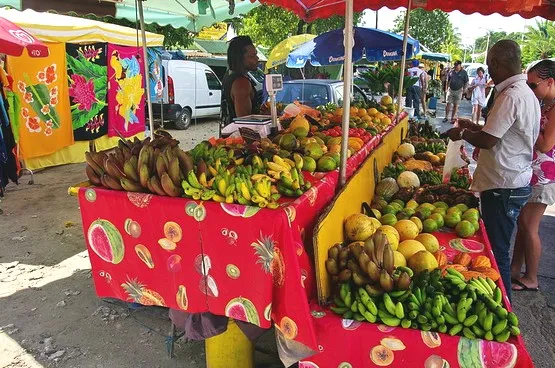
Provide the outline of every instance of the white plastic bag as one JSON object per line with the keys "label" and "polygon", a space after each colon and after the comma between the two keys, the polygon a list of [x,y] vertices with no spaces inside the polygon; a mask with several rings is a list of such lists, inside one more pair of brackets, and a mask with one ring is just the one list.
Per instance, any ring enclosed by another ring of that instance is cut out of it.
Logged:
{"label": "white plastic bag", "polygon": [[467,162],[462,159],[461,154],[461,150],[464,145],[464,140],[461,140],[455,141],[450,140],[447,146],[445,161],[443,171],[443,183],[448,183],[453,169],[457,169],[466,166]]}

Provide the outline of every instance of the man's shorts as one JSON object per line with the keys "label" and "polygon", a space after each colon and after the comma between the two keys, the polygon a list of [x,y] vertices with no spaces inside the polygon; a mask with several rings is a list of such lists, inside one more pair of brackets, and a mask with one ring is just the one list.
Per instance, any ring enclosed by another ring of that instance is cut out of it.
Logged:
{"label": "man's shorts", "polygon": [[462,88],[458,90],[452,90],[450,87],[447,94],[447,103],[450,103],[458,105],[460,102],[462,98],[463,93],[463,89]]}

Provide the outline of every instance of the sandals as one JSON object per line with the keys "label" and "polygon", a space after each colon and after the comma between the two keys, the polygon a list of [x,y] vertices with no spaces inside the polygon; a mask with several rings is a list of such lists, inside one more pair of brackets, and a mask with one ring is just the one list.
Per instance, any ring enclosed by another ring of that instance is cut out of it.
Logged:
{"label": "sandals", "polygon": [[443,123],[447,123],[448,121],[447,117],[446,119],[445,117],[442,121]]}
{"label": "sandals", "polygon": [[513,287],[510,289],[513,291],[530,291],[535,292],[539,291],[539,286],[534,288],[535,287],[529,287],[527,286],[519,280],[512,279],[511,281],[513,285],[514,284],[520,286],[520,288],[516,289]]}

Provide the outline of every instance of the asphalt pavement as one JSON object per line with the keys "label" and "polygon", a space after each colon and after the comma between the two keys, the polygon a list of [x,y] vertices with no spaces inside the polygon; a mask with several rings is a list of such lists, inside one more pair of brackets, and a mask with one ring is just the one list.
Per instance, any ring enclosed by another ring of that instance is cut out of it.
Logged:
{"label": "asphalt pavement", "polygon": [[[513,307],[521,322],[521,329],[527,348],[531,355],[536,367],[555,368],[555,244],[555,206],[549,206],[544,214],[540,228],[540,236],[542,240],[543,250],[540,262],[539,278],[540,292],[513,292]],[[433,123],[439,131],[444,131],[453,126],[449,123],[441,123],[444,116],[444,104],[439,102],[435,117],[428,117],[429,121]],[[470,102],[462,101],[459,111],[458,117],[470,117],[472,109]],[[472,151],[472,146],[467,145],[468,151]]]}

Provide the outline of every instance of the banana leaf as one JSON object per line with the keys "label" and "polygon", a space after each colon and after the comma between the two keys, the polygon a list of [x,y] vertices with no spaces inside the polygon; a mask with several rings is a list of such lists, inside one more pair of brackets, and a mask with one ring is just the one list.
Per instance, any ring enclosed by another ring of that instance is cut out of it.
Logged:
{"label": "banana leaf", "polygon": [[[30,105],[34,111],[38,116],[41,120],[45,122],[50,120],[52,123],[52,127],[55,129],[59,128],[60,124],[60,118],[54,106],[50,105],[50,93],[48,87],[44,84],[37,84],[26,87],[26,91],[32,95],[32,101]],[[44,106],[48,106],[50,111],[46,114],[41,111]]]}
{"label": "banana leaf", "polygon": [[107,67],[92,63],[81,57],[77,58],[70,55],[66,55],[67,59],[68,67],[74,72],[72,73],[80,75],[88,79],[94,79],[105,78],[106,80],[107,74]]}
{"label": "banana leaf", "polygon": [[79,110],[77,105],[72,106],[71,110],[72,120],[72,124],[73,130],[79,129],[84,126],[92,119],[98,114],[100,113],[105,106],[105,103],[100,102],[93,104],[90,110]]}

